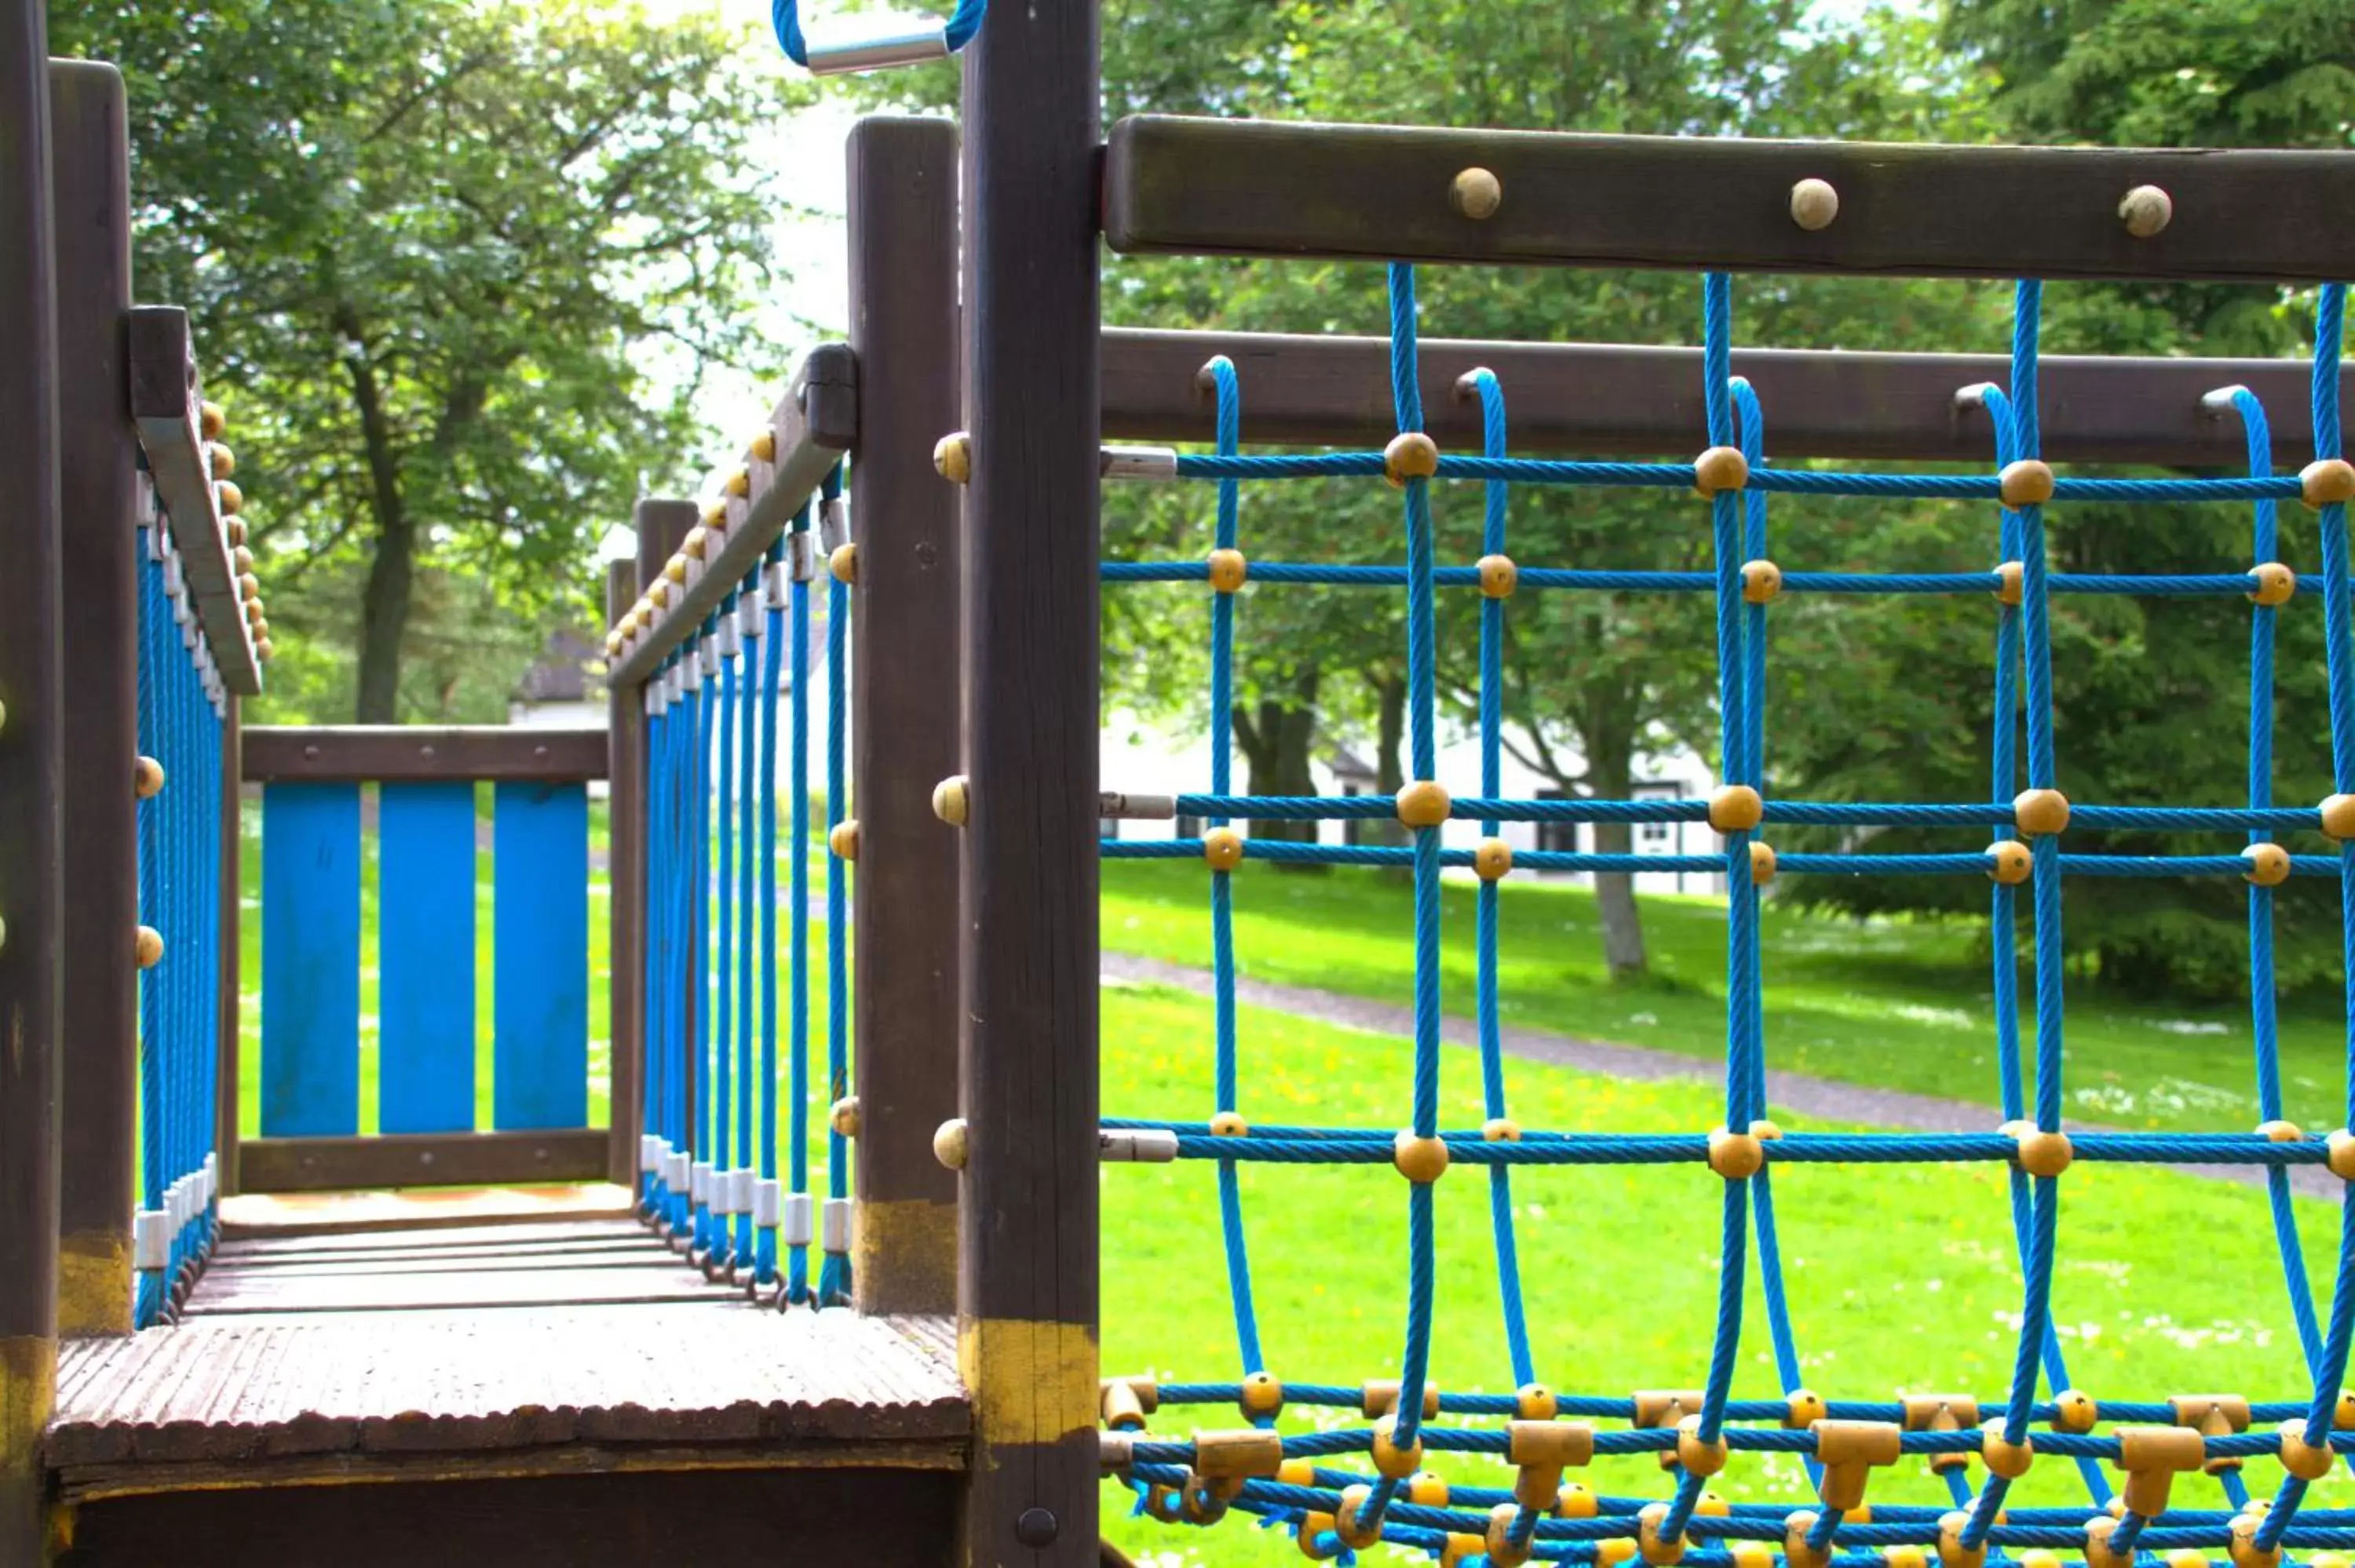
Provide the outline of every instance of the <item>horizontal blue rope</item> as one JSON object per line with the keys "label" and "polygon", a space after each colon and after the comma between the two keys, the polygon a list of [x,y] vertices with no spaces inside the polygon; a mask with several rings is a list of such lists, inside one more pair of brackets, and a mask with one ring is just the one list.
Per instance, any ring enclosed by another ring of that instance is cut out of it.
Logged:
{"label": "horizontal blue rope", "polygon": [[[1796,852],[1776,856],[1777,874],[1987,874],[1993,861],[1984,851],[1935,853],[1821,853]],[[1684,855],[1514,851],[1514,870],[1716,874],[1726,870],[1723,854]],[[2250,863],[2239,855],[2141,856],[2062,853],[2058,859],[2063,874],[2145,878],[2247,873]],[[1329,845],[1266,839],[1244,839],[1245,859],[1287,863],[1410,866],[1417,852],[1405,846]],[[1104,860],[1202,860],[1205,842],[1196,837],[1162,840],[1102,840],[1098,848]],[[2340,867],[2334,857],[2320,855],[2290,856],[2291,875],[2337,877]],[[1438,852],[1442,866],[1463,869],[1476,865],[1475,849],[1447,849]]]}
{"label": "horizontal blue rope", "polygon": [[[1910,595],[1993,594],[2002,584],[1995,572],[1898,573],[1791,571],[1784,574],[1781,586],[1784,592]],[[2252,584],[2246,573],[2132,575],[2051,573],[2046,577],[2048,591],[2060,594],[2169,597],[2245,597]],[[1714,572],[1573,569],[1518,567],[1517,588],[1715,592],[1718,581]],[[1298,585],[1402,587],[1409,581],[1405,566],[1317,565],[1252,561],[1247,571],[1251,581]],[[1106,583],[1208,582],[1209,570],[1205,561],[1106,562],[1100,565],[1100,579]],[[1432,574],[1440,587],[1477,588],[1481,582],[1477,567],[1441,567]],[[2320,595],[2318,580],[2301,578],[2295,588],[2299,595]]]}
{"label": "horizontal blue rope", "polygon": [[[1895,803],[1826,802],[1769,800],[1764,802],[1764,821],[1769,824],[2012,827],[2015,813],[2009,802]],[[2320,831],[2319,808],[2193,808],[2072,805],[2070,828],[2222,832],[2250,830]],[[1709,802],[1700,798],[1634,800],[1557,800],[1460,797],[1452,800],[1450,816],[1456,820],[1657,822],[1707,821]],[[1175,812],[1179,815],[1304,821],[1377,820],[1396,817],[1396,801],[1390,796],[1236,796],[1182,794],[1175,797]]]}
{"label": "horizontal blue rope", "polygon": [[[1443,1136],[1452,1162],[1472,1165],[1640,1165],[1706,1162],[1708,1137],[1700,1133],[1597,1134],[1490,1142],[1476,1134]],[[2319,1165],[2327,1160],[2327,1145],[2318,1139],[2276,1143],[2252,1134],[2083,1133],[2071,1135],[2076,1158],[2095,1162],[2152,1164]],[[1764,1143],[1768,1163],[1955,1163],[2009,1161],[2018,1147],[2006,1134],[1792,1134]],[[1306,1133],[1296,1136],[1225,1136],[1160,1123],[1177,1135],[1178,1158],[1310,1165],[1391,1164],[1395,1132]]]}

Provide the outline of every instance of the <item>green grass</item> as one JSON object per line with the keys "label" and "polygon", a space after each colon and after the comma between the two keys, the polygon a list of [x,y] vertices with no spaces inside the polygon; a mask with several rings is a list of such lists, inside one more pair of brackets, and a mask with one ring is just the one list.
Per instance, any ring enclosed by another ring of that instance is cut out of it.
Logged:
{"label": "green grass", "polygon": [[[1776,1069],[1989,1104],[1998,1097],[1990,978],[1977,927],[1967,922],[1851,921],[1796,914],[1767,903],[1762,941],[1768,1060]],[[1655,896],[1641,902],[1654,978],[1637,985],[1613,983],[1604,969],[1594,896],[1582,889],[1512,881],[1502,889],[1499,1011],[1505,1022],[1715,1060],[1723,1054],[1725,914],[1721,900]],[[2126,1001],[2073,978],[2068,982],[2066,1114],[2130,1128],[2244,1130],[2257,1122],[2247,1009]],[[1240,969],[1248,977],[1410,1005],[1412,972],[1411,891],[1401,880],[1352,867],[1308,876],[1249,863],[1237,874],[1235,930]],[[1205,873],[1186,862],[1106,862],[1102,933],[1105,948],[1207,967],[1210,956]],[[2336,1002],[2285,1002],[2279,1028],[2286,1114],[2312,1130],[2343,1124],[2345,1027]],[[1474,886],[1449,882],[1444,892],[1444,1003],[1450,1013],[1474,1013]]]}

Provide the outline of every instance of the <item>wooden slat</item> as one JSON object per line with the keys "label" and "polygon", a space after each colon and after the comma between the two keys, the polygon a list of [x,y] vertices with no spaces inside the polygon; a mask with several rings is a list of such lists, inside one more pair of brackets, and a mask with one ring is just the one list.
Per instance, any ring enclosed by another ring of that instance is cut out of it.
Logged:
{"label": "wooden slat", "polygon": [[242,724],[238,696],[228,697],[222,729],[220,878],[218,1044],[215,1144],[219,1191],[225,1196],[239,1192],[243,985],[240,953],[243,860],[241,771]]}
{"label": "wooden slat", "polygon": [[385,1133],[455,1133],[474,1128],[476,831],[474,785],[470,782],[385,784],[379,790],[379,1100],[378,1125]]}
{"label": "wooden slat", "polygon": [[244,777],[249,782],[472,780],[559,782],[604,779],[609,766],[604,730],[490,726],[381,726],[251,727],[245,732]]}
{"label": "wooden slat", "polygon": [[264,1139],[246,1141],[242,1149],[244,1190],[249,1192],[318,1192],[427,1185],[476,1185],[583,1181],[602,1177],[606,1164],[604,1130],[576,1128],[568,1130]]}
{"label": "wooden slat", "polygon": [[235,1234],[220,1243],[213,1255],[216,1266],[247,1260],[286,1257],[403,1255],[460,1255],[476,1252],[504,1255],[525,1245],[536,1248],[641,1246],[651,1233],[633,1216],[606,1218],[485,1221],[421,1228],[408,1225],[326,1234]]}
{"label": "wooden slat", "polygon": [[[358,788],[356,784],[281,783],[269,786],[264,793],[262,864],[263,988],[261,1030],[261,1130],[265,1139],[356,1133],[358,1124],[358,1054],[361,845]],[[255,1163],[243,1172],[249,1189],[267,1191],[276,1184],[261,1176],[266,1165]]]}
{"label": "wooden slat", "polygon": [[[643,1125],[642,1079],[645,954],[645,732],[640,694],[609,683],[608,726],[611,768],[608,817],[608,902],[609,1180],[634,1187],[638,1178],[638,1139]],[[616,620],[629,610],[635,595],[635,563],[624,560],[609,563],[606,589],[607,620]]]}
{"label": "wooden slat", "polygon": [[221,1221],[225,1243],[326,1237],[341,1239],[383,1234],[409,1236],[508,1225],[637,1224],[630,1191],[600,1180],[570,1184],[491,1185],[245,1194],[221,1204]]}
{"label": "wooden slat", "polygon": [[588,936],[588,823],[585,789],[580,785],[500,784],[495,792],[494,1125],[503,1130],[579,1128],[587,1120]]}
{"label": "wooden slat", "polygon": [[133,307],[129,318],[130,395],[132,410],[159,503],[172,518],[171,536],[180,551],[191,601],[228,691],[250,696],[261,689],[261,667],[254,652],[200,425],[200,387],[186,310],[174,306]]}
{"label": "wooden slat", "polygon": [[[1104,167],[1104,232],[1114,250],[1439,261],[1917,275],[2271,281],[2337,279],[2350,264],[2341,216],[2355,200],[2355,158],[2342,153],[2009,147],[1589,135],[1137,116],[1114,126]],[[2147,184],[2172,196],[2173,220],[2149,239],[2129,235],[2117,211],[2122,196]],[[1791,217],[1791,188],[1804,178],[1827,179],[1839,194],[1838,219],[1818,231],[1803,230]],[[1485,167],[1501,181],[1502,206],[1486,220],[1459,214],[1449,195],[1458,172]]]}
{"label": "wooden slat", "polygon": [[493,1309],[650,1304],[698,1299],[721,1289],[682,1263],[673,1260],[660,1269],[563,1268],[541,1273],[489,1271],[466,1266],[421,1274],[357,1274],[337,1269],[324,1277],[280,1279],[271,1273],[229,1272],[186,1303],[185,1319],[260,1312],[395,1313],[419,1309]]}
{"label": "wooden slat", "polygon": [[[1228,356],[1240,374],[1244,445],[1382,446],[1395,431],[1387,338],[1112,329],[1103,335],[1103,434],[1108,440],[1208,441],[1214,438],[1212,400],[1196,377],[1212,355]],[[1477,451],[1482,433],[1477,400],[1456,393],[1457,380],[1476,366],[1495,370],[1506,397],[1515,454],[1689,455],[1705,443],[1700,351],[1691,348],[1573,344],[1519,344],[1424,338],[1418,349],[1427,428],[1444,450]],[[2275,464],[2293,470],[2313,457],[2308,365],[2303,361],[2051,355],[2040,360],[2042,451],[2055,461],[2241,468],[2247,453],[2239,418],[2214,418],[2200,406],[2207,391],[2241,383],[2266,405]],[[1992,421],[1981,407],[1956,405],[1959,387],[2009,381],[2009,361],[2000,356],[1735,348],[1732,368],[1759,393],[1771,453],[1779,459],[1844,458],[1993,462]],[[2355,403],[2355,367],[2342,371],[2343,396]]]}
{"label": "wooden slat", "polygon": [[702,574],[672,600],[652,630],[636,639],[609,673],[609,681],[623,689],[641,685],[670,651],[693,635],[702,621],[761,560],[826,476],[855,443],[858,426],[858,382],[855,358],[845,344],[834,344],[815,348],[796,370],[786,395],[773,412],[769,427],[774,444],[774,461],[763,461],[746,454],[749,495],[729,500],[723,541],[718,554],[708,557]]}

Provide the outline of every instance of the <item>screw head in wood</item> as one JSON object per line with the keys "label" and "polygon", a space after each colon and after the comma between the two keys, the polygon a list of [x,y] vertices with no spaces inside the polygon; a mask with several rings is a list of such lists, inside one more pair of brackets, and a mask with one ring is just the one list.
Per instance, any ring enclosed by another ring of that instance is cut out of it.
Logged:
{"label": "screw head in wood", "polygon": [[1792,219],[1798,228],[1810,232],[1820,231],[1829,227],[1838,216],[1839,201],[1836,188],[1824,179],[1810,177],[1796,182],[1790,192],[1789,209]]}
{"label": "screw head in wood", "polygon": [[970,482],[972,463],[970,438],[965,432],[956,432],[941,439],[934,448],[933,461],[936,471],[952,483],[963,485]]}
{"label": "screw head in wood", "polygon": [[1470,166],[1459,172],[1450,184],[1450,203],[1459,215],[1476,221],[1485,220],[1494,216],[1501,206],[1501,182],[1494,173],[1483,167]]}
{"label": "screw head in wood", "polygon": [[2172,220],[2172,201],[2166,190],[2155,185],[2145,185],[2133,187],[2121,198],[2117,210],[2118,216],[2127,232],[2136,238],[2149,238],[2163,231]]}
{"label": "screw head in wood", "polygon": [[1025,1510],[1018,1519],[1015,1531],[1018,1542],[1024,1546],[1036,1549],[1051,1545],[1060,1534],[1060,1522],[1052,1512],[1041,1507],[1033,1507]]}
{"label": "screw head in wood", "polygon": [[970,805],[970,783],[965,776],[956,776],[938,783],[933,791],[932,804],[936,818],[952,826],[964,826],[968,820]]}
{"label": "screw head in wood", "polygon": [[200,404],[199,417],[200,429],[203,438],[209,440],[220,435],[225,429],[225,417],[221,408],[215,403],[205,401]]}
{"label": "screw head in wood", "polygon": [[961,1171],[965,1168],[969,1156],[969,1135],[966,1122],[960,1118],[943,1121],[934,1133],[932,1146],[936,1160],[943,1167],[954,1171]]}
{"label": "screw head in wood", "polygon": [[143,755],[134,761],[134,797],[139,800],[149,800],[159,794],[165,783],[165,771],[160,762],[154,758]]}

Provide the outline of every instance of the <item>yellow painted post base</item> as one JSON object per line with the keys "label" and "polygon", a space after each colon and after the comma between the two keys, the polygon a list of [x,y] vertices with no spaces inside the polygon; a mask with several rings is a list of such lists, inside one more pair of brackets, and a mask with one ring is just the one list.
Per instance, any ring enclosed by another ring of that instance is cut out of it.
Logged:
{"label": "yellow painted post base", "polygon": [[957,1211],[954,1203],[915,1200],[863,1200],[855,1211],[852,1253],[854,1290],[859,1310],[869,1314],[938,1314],[952,1311],[955,1306],[958,1249]]}
{"label": "yellow painted post base", "polygon": [[133,1330],[133,1274],[129,1235],[117,1232],[69,1234],[59,1239],[58,1306],[59,1331],[61,1336],[127,1335]]}
{"label": "yellow painted post base", "polygon": [[49,1545],[45,1493],[46,1478],[39,1454],[39,1442],[55,1405],[56,1341],[48,1337],[0,1337],[0,1563],[40,1563]]}
{"label": "yellow painted post base", "polygon": [[960,1324],[958,1369],[973,1403],[973,1424],[977,1450],[995,1446],[1051,1445],[1076,1433],[1092,1433],[1096,1425],[1099,1392],[1099,1356],[1094,1330],[1084,1325],[1009,1319],[976,1319]]}

